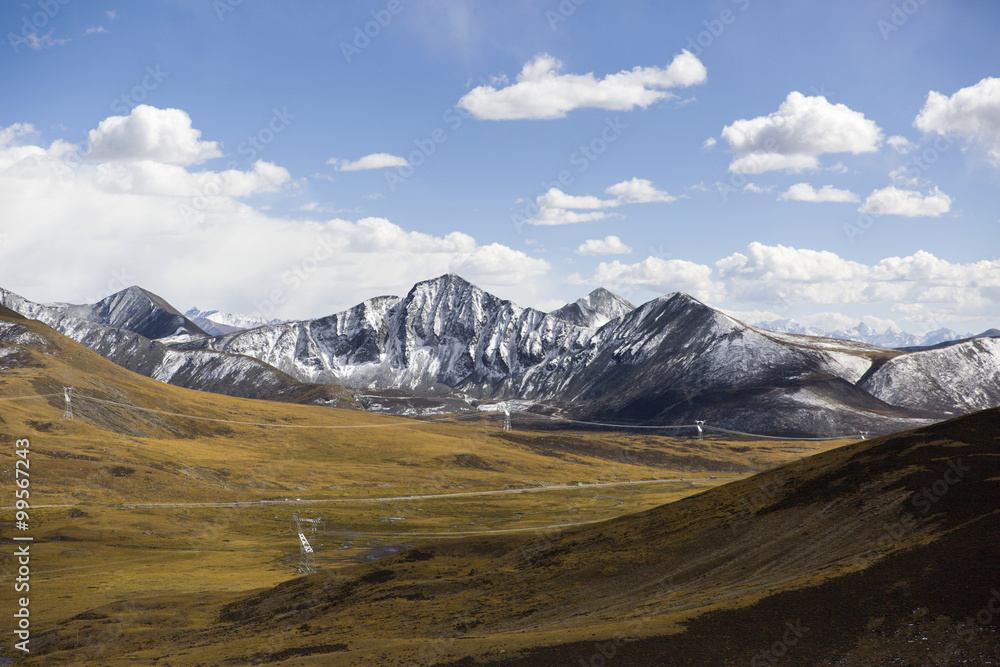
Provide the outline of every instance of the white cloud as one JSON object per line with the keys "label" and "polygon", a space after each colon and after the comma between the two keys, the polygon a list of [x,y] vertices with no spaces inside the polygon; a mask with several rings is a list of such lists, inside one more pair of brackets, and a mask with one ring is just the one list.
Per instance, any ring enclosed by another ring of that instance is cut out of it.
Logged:
{"label": "white cloud", "polygon": [[159,109],[145,104],[134,107],[128,116],[112,116],[100,122],[97,128],[88,133],[89,151],[86,157],[90,160],[98,162],[131,161],[147,160],[165,164],[188,165],[197,164],[222,155],[217,142],[200,141],[201,131],[193,128],[190,116],[185,111],[178,109]]}
{"label": "white cloud", "polygon": [[110,20],[115,20],[117,17],[117,12],[114,10],[109,10],[105,12],[105,14],[109,19]]}
{"label": "white cloud", "polygon": [[84,36],[88,35],[102,33],[108,33],[108,30],[102,26],[91,26],[85,31]]}
{"label": "white cloud", "polygon": [[710,137],[702,144],[702,148],[707,151],[711,150],[718,144],[717,139]]}
{"label": "white cloud", "polygon": [[245,197],[264,192],[275,191],[291,180],[287,169],[258,159],[250,171],[231,169],[218,172],[208,171],[190,172],[183,167],[149,161],[100,163],[92,166],[87,175],[93,185],[108,193],[173,197],[193,197],[205,195],[212,197]]}
{"label": "white cloud", "polygon": [[7,127],[0,127],[0,147],[8,146],[13,143],[15,139],[22,136],[38,132],[31,123],[15,123]]}
{"label": "white cloud", "polygon": [[873,191],[858,210],[863,213],[868,213],[878,215],[895,215],[907,217],[937,217],[950,211],[951,198],[936,187],[929,193],[925,195],[918,191],[902,189],[892,186]]}
{"label": "white cloud", "polygon": [[293,209],[295,211],[299,211],[323,214],[354,213],[362,213],[361,207],[356,207],[352,209],[342,208],[338,208],[329,204],[321,204],[317,202],[309,202]]}
{"label": "white cloud", "polygon": [[[570,284],[600,285],[614,289],[648,288],[656,292],[684,291],[710,303],[723,301],[733,307],[726,310],[746,323],[787,318],[779,314],[794,306],[801,310],[803,304],[876,304],[909,321],[969,320],[987,324],[986,317],[1000,310],[1000,259],[963,264],[951,263],[922,250],[907,257],[888,257],[872,265],[850,260],[831,252],[752,242],[744,253],[734,253],[715,262],[713,267],[680,260],[667,260],[651,257],[635,264],[601,263],[591,276],[574,274],[569,277]],[[801,324],[829,329],[850,328],[858,324],[859,318],[829,312],[795,317]],[[859,320],[880,332],[896,323],[889,319],[866,316]]]}
{"label": "white cloud", "polygon": [[625,287],[644,287],[663,294],[676,291],[685,292],[705,301],[714,301],[722,297],[724,293],[722,285],[711,280],[712,268],[684,260],[674,259],[667,260],[651,256],[640,262],[632,264],[623,264],[616,260],[610,263],[601,262],[592,275],[584,277],[579,274],[572,274],[568,279],[569,284],[604,286],[611,289],[619,289]]}
{"label": "white cloud", "polygon": [[528,221],[529,224],[540,226],[555,226],[568,224],[572,224],[596,221],[611,217],[608,213],[598,211],[585,213],[580,213],[570,210],[558,208],[541,208],[536,216]]}
{"label": "white cloud", "polygon": [[575,254],[585,256],[605,255],[614,254],[628,254],[632,252],[632,248],[623,243],[618,236],[610,235],[601,240],[589,239],[585,241],[576,249]]}
{"label": "white cloud", "polygon": [[916,127],[926,133],[948,134],[953,133],[965,139],[969,145],[982,146],[988,153],[995,166],[1000,166],[1000,78],[984,78],[975,85],[961,89],[949,97],[934,91],[929,92],[924,106],[914,121]]}
{"label": "white cloud", "polygon": [[985,313],[995,312],[1000,305],[1000,260],[984,261],[967,264],[953,264],[920,250],[909,257],[888,257],[871,266],[844,259],[834,253],[782,246],[768,246],[755,242],[749,245],[746,254],[736,253],[716,262],[719,280],[724,283],[728,298],[737,302],[782,305],[797,303],[837,304],[883,303],[910,321],[947,318],[983,318]]}
{"label": "white cloud", "polygon": [[907,166],[903,165],[889,171],[889,177],[893,184],[901,187],[912,188],[920,186],[926,180],[921,178],[920,171]]}
{"label": "white cloud", "polygon": [[50,30],[47,34],[42,35],[37,32],[33,32],[25,36],[15,35],[10,32],[8,36],[14,46],[26,45],[33,50],[38,50],[50,48],[54,46],[62,46],[72,40],[68,39],[56,39],[52,37],[53,31]]}
{"label": "white cloud", "polygon": [[[0,248],[0,263],[7,278],[3,286],[36,300],[94,301],[131,284],[142,284],[182,308],[199,302],[237,312],[260,312],[282,317],[316,317],[350,306],[369,296],[405,292],[414,282],[454,270],[481,286],[528,305],[540,291],[538,278],[551,270],[548,262],[498,244],[480,244],[472,236],[458,232],[437,235],[408,231],[383,218],[314,221],[274,216],[247,204],[242,197],[289,184],[292,178],[285,168],[260,161],[247,170],[210,171],[146,160],[130,162],[81,161],[75,146],[59,139],[47,147],[14,143],[31,133],[28,125],[0,128],[0,198],[3,202],[6,238]],[[38,271],[40,256],[48,268]]]}
{"label": "white cloud", "polygon": [[808,183],[799,183],[789,187],[789,189],[779,195],[778,200],[812,202],[859,202],[858,196],[848,190],[838,189],[830,185],[824,185],[818,190]]}
{"label": "white cloud", "polygon": [[535,200],[540,208],[577,209],[597,209],[616,206],[620,203],[616,199],[610,200],[602,200],[595,196],[590,195],[576,196],[567,194],[557,188],[553,187]]}
{"label": "white cloud", "polygon": [[761,194],[766,193],[773,189],[773,186],[761,187],[752,182],[748,182],[743,188],[743,192],[751,192]]}
{"label": "white cloud", "polygon": [[908,139],[900,135],[893,135],[886,140],[886,144],[898,152],[904,154],[909,153],[914,146]]}
{"label": "white cloud", "polygon": [[674,97],[668,88],[692,86],[706,81],[706,69],[697,57],[685,50],[674,58],[669,67],[637,67],[598,79],[591,73],[580,75],[559,73],[563,66],[562,62],[547,54],[540,54],[524,65],[514,84],[499,88],[494,85],[483,85],[472,90],[459,100],[458,105],[479,120],[552,119],[565,117],[568,112],[580,108],[597,108],[609,110],[630,110],[636,107],[645,108],[657,101]]}
{"label": "white cloud", "polygon": [[798,92],[791,92],[776,112],[756,118],[738,120],[722,129],[722,136],[737,156],[729,166],[729,171],[735,173],[761,173],[774,170],[794,172],[819,168],[819,157],[824,154],[848,152],[854,154],[877,151],[884,137],[881,129],[871,120],[842,104],[831,104],[823,96],[807,97]]}
{"label": "white cloud", "polygon": [[337,158],[330,158],[327,163],[335,166],[338,171],[352,171],[378,169],[393,167],[401,167],[408,166],[408,162],[405,158],[385,153],[375,153],[363,157],[355,161],[344,160]]}
{"label": "white cloud", "polygon": [[[634,203],[669,203],[677,199],[665,191],[659,190],[647,179],[633,178],[608,187],[604,192],[614,195],[614,199],[604,199],[591,195],[570,195],[555,187],[536,198],[537,215],[526,222],[533,225],[548,226],[588,222],[604,219],[613,215],[596,209],[611,208]],[[572,209],[592,211],[588,213],[578,213]]]}
{"label": "white cloud", "polygon": [[675,201],[676,197],[669,195],[666,191],[662,191],[655,188],[650,180],[635,178],[613,185],[606,189],[606,193],[614,195],[618,204],[643,203],[667,203]]}

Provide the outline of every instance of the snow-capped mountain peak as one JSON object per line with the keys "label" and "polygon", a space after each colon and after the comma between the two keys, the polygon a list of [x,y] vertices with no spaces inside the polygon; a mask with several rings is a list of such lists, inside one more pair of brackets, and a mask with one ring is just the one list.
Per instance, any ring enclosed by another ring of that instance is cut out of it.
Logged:
{"label": "snow-capped mountain peak", "polygon": [[185,312],[185,316],[190,319],[208,334],[214,336],[223,335],[237,331],[255,328],[261,326],[281,323],[283,320],[275,319],[268,320],[261,317],[230,313],[217,310],[201,310],[194,307]]}
{"label": "snow-capped mountain peak", "polygon": [[597,288],[590,294],[549,313],[553,316],[579,326],[590,327],[600,327],[612,320],[620,318],[635,309],[634,305],[604,288]]}

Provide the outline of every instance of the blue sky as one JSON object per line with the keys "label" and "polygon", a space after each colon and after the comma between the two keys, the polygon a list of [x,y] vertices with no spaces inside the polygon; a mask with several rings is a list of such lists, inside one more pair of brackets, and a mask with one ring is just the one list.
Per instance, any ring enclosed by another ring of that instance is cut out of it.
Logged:
{"label": "blue sky", "polygon": [[486,2],[405,0],[349,3],[237,0],[94,2],[40,0],[0,4],[4,41],[0,54],[0,284],[34,300],[91,301],[135,282],[176,304],[292,318],[322,316],[378,294],[405,292],[413,282],[453,270],[503,298],[548,310],[604,285],[636,303],[679,289],[751,321],[789,317],[826,327],[889,320],[914,333],[947,325],[963,332],[999,326],[1000,276],[1000,52],[995,43],[1000,7],[996,2],[767,2],[752,0],[678,3],[587,0]]}

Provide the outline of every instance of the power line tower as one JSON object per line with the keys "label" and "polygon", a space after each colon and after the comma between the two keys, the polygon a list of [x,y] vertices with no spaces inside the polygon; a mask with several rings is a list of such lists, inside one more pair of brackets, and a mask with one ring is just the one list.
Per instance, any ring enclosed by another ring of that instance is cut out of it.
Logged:
{"label": "power line tower", "polygon": [[505,415],[504,430],[508,431],[511,430],[511,424],[510,413],[509,409],[505,405],[504,411]]}
{"label": "power line tower", "polygon": [[[298,536],[300,544],[299,564],[297,572],[300,576],[310,574],[316,572],[315,553],[312,545],[306,535],[307,530],[309,533],[309,537],[316,537],[318,527],[322,524],[322,518],[302,518],[299,513],[295,513],[292,518],[295,523],[295,530]],[[305,528],[302,524],[306,524]]]}
{"label": "power line tower", "polygon": [[703,427],[705,423],[705,420],[696,420],[695,423],[697,430],[698,440],[703,440]]}
{"label": "power line tower", "polygon": [[64,387],[65,410],[64,412],[63,419],[69,420],[73,420],[72,397],[73,387]]}

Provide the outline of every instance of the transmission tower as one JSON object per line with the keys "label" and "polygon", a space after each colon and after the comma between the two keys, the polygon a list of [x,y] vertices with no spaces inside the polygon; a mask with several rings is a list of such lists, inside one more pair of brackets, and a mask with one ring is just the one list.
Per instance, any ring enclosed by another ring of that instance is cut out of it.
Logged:
{"label": "transmission tower", "polygon": [[696,420],[695,424],[697,429],[698,436],[698,440],[703,440],[703,427],[706,421],[702,420]]}
{"label": "transmission tower", "polygon": [[[310,574],[316,572],[315,554],[314,549],[306,535],[307,530],[309,533],[309,537],[316,537],[318,525],[322,524],[322,518],[304,518],[295,513],[293,519],[295,523],[295,527],[300,543],[299,565],[297,571],[300,576]],[[306,527],[302,526],[306,523]]]}
{"label": "transmission tower", "polygon": [[511,422],[509,409],[505,405],[504,411],[505,415],[504,430],[508,431],[511,430]]}
{"label": "transmission tower", "polygon": [[72,398],[73,387],[64,387],[65,409],[63,419],[71,420],[73,419]]}

